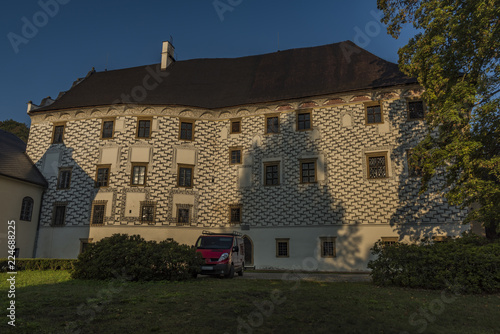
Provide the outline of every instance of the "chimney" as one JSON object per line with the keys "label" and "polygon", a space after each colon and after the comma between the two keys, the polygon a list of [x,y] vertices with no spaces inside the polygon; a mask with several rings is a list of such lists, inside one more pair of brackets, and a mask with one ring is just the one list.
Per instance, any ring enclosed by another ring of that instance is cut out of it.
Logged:
{"label": "chimney", "polygon": [[174,48],[173,46],[170,42],[166,41],[164,42],[163,43],[162,49],[161,66],[161,70],[166,70],[166,69],[171,63],[175,61],[174,56]]}

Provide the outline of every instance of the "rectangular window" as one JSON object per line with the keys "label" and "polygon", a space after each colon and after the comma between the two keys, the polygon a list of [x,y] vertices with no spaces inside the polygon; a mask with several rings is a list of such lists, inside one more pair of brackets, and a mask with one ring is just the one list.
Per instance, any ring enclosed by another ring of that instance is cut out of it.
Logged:
{"label": "rectangular window", "polygon": [[56,204],[55,206],[54,204],[53,218],[52,225],[55,226],[64,226],[65,224],[65,220],[66,204]]}
{"label": "rectangular window", "polygon": [[382,108],[380,104],[375,104],[377,105],[371,104],[367,104],[366,106],[365,104],[366,116],[366,124],[376,124],[383,123],[383,121]]}
{"label": "rectangular window", "polygon": [[312,123],[311,125],[312,115],[312,111],[302,111],[297,113],[297,130],[299,131],[308,130],[312,129]]}
{"label": "rectangular window", "polygon": [[96,178],[96,187],[106,187],[109,185],[110,169],[110,165],[102,165],[104,166],[99,166],[97,167]]}
{"label": "rectangular window", "polygon": [[241,164],[242,162],[241,157],[242,149],[239,147],[234,147],[229,149],[229,154],[230,164],[234,165],[235,164]]}
{"label": "rectangular window", "polygon": [[137,138],[150,138],[151,136],[151,126],[152,120],[150,119],[138,119],[137,128]]}
{"label": "rectangular window", "polygon": [[188,208],[178,208],[177,217],[177,225],[189,225],[190,223],[189,219],[190,213],[190,209]]}
{"label": "rectangular window", "polygon": [[381,240],[383,245],[394,245],[398,243],[399,241],[399,237],[382,237]]}
{"label": "rectangular window", "polygon": [[146,185],[147,171],[147,164],[133,164],[132,166],[131,181],[131,185],[134,186],[142,186]]}
{"label": "rectangular window", "polygon": [[266,115],[266,122],[265,133],[268,134],[274,134],[279,133],[279,116],[277,115]]}
{"label": "rectangular window", "polygon": [[179,165],[178,168],[178,181],[177,185],[180,187],[192,188],[193,186],[193,166],[191,165]]}
{"label": "rectangular window", "polygon": [[408,104],[408,119],[411,120],[417,120],[424,119],[424,105],[423,101],[409,101]]}
{"label": "rectangular window", "polygon": [[232,121],[231,119],[231,124],[230,133],[241,133],[241,119],[233,119]]}
{"label": "rectangular window", "polygon": [[387,178],[387,158],[385,153],[378,153],[376,154],[371,154],[367,155],[367,169],[368,173],[367,177],[370,179]]}
{"label": "rectangular window", "polygon": [[65,125],[54,125],[53,135],[53,139],[52,143],[54,144],[63,143],[64,135],[64,131]]}
{"label": "rectangular window", "polygon": [[276,257],[289,257],[289,240],[288,238],[286,239],[276,239]]}
{"label": "rectangular window", "polygon": [[20,216],[20,220],[29,221],[31,221],[34,202],[32,198],[30,197],[24,197],[22,202],[22,206]]}
{"label": "rectangular window", "polygon": [[241,216],[242,210],[242,206],[240,205],[234,205],[229,208],[230,219],[230,223],[233,224],[241,224],[242,220],[242,214]]}
{"label": "rectangular window", "polygon": [[280,167],[279,162],[270,162],[264,164],[264,168],[265,180],[264,184],[267,186],[275,186],[280,184]]}
{"label": "rectangular window", "polygon": [[80,238],[80,253],[82,253],[89,248],[92,243],[93,238]]}
{"label": "rectangular window", "polygon": [[150,201],[144,201],[146,202],[141,202],[141,215],[140,219],[142,223],[146,223],[153,224],[155,219],[155,203]]}
{"label": "rectangular window", "polygon": [[103,120],[102,122],[102,126],[101,139],[112,139],[114,134],[114,120]]}
{"label": "rectangular window", "polygon": [[334,237],[322,237],[320,238],[321,246],[321,256],[325,258],[332,257],[336,257],[336,238]]}
{"label": "rectangular window", "polygon": [[104,221],[106,206],[105,202],[101,201],[95,201],[97,202],[93,204],[92,215],[91,224],[94,225],[103,225]]}
{"label": "rectangular window", "polygon": [[300,162],[300,182],[303,183],[315,183],[316,181],[316,160],[303,160],[301,161]]}
{"label": "rectangular window", "polygon": [[72,169],[70,168],[65,168],[59,170],[57,185],[57,189],[68,189],[70,188]]}
{"label": "rectangular window", "polygon": [[194,121],[193,121],[183,120],[185,121],[180,121],[179,138],[179,139],[184,140],[188,140],[192,141],[194,138]]}
{"label": "rectangular window", "polygon": [[411,177],[421,177],[423,174],[422,169],[418,166],[412,163],[412,150],[410,149],[411,150],[407,150],[407,160],[408,176]]}

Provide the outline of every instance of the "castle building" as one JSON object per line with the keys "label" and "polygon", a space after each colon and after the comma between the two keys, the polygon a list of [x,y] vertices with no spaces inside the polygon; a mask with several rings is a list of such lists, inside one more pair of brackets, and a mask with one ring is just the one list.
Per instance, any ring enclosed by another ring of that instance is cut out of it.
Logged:
{"label": "castle building", "polygon": [[426,193],[419,194],[420,182],[419,171],[407,163],[412,149],[426,134],[425,105],[420,98],[422,90],[416,79],[404,76],[395,64],[385,61],[348,41],[334,44],[231,59],[198,59],[175,61],[173,45],[164,41],[161,63],[118,70],[99,72],[93,70],[54,100],[47,98],[38,106],[30,104],[28,112],[32,122],[27,152],[48,182],[41,212],[36,257],[75,258],[87,244],[117,233],[137,234],[149,240],[173,240],[192,245],[203,231],[240,231],[245,237],[246,265],[258,268],[305,269],[328,271],[364,271],[370,258],[370,249],[377,240],[391,242],[457,235],[469,227],[461,224],[466,212],[448,204],[438,191],[441,180],[437,176]]}

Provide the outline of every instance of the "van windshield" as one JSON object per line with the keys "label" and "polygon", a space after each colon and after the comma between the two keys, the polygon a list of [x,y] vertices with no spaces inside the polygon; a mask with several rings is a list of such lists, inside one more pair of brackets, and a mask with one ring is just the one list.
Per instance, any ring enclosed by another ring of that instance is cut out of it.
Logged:
{"label": "van windshield", "polygon": [[233,239],[232,237],[214,236],[206,236],[204,237],[200,237],[196,243],[196,247],[199,249],[227,249],[231,248],[233,243]]}

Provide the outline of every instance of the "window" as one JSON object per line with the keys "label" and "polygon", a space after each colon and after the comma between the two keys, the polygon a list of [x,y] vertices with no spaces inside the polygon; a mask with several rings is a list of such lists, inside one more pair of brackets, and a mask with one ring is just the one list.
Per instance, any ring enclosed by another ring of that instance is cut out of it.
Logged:
{"label": "window", "polygon": [[106,208],[106,201],[94,201],[92,209],[92,212],[91,225],[103,225],[104,223],[105,214]]}
{"label": "window", "polygon": [[194,121],[183,120],[185,121],[180,121],[179,139],[184,140],[188,140],[192,141],[194,138]]}
{"label": "window", "polygon": [[267,186],[275,186],[280,184],[280,173],[279,169],[280,167],[279,162],[271,162],[269,163],[265,163],[264,166],[264,172],[265,176],[264,183]]}
{"label": "window", "polygon": [[241,157],[242,149],[239,147],[234,147],[229,149],[229,154],[230,164],[234,165],[235,164],[241,164],[242,162]]}
{"label": "window", "polygon": [[140,220],[142,223],[146,223],[153,224],[155,219],[155,203],[151,201],[144,201],[146,202],[141,202],[141,215]]}
{"label": "window", "polygon": [[371,154],[367,155],[367,162],[368,178],[370,179],[387,178],[387,159],[385,153],[378,153],[376,154]]}
{"label": "window", "polygon": [[321,246],[321,257],[327,258],[330,257],[336,257],[336,238],[334,237],[322,237],[320,238]]}
{"label": "window", "polygon": [[229,207],[230,224],[241,224],[242,220],[242,206],[240,205],[233,205]]}
{"label": "window", "polygon": [[114,120],[103,120],[102,123],[101,139],[112,139],[114,134]]}
{"label": "window", "polygon": [[68,189],[70,188],[71,178],[72,169],[70,168],[65,168],[59,170],[57,185],[57,189]]}
{"label": "window", "polygon": [[53,139],[52,143],[54,144],[63,143],[64,135],[64,131],[65,125],[63,124],[61,125],[60,123],[59,125],[55,124],[54,126],[53,133]]}
{"label": "window", "polygon": [[147,170],[147,164],[133,164],[132,166],[131,181],[131,185],[134,186],[145,186],[146,184]]}
{"label": "window", "polygon": [[241,133],[241,119],[233,119],[235,120],[231,120],[231,124],[230,133]]}
{"label": "window", "polygon": [[190,223],[190,218],[189,220],[190,214],[190,209],[188,208],[178,208],[177,217],[177,225],[189,225]]}
{"label": "window", "polygon": [[180,187],[184,187],[189,188],[193,187],[193,166],[189,165],[179,165],[178,170],[178,186]]}
{"label": "window", "polygon": [[299,131],[308,130],[312,129],[312,123],[311,125],[312,115],[312,111],[308,110],[310,111],[302,111],[297,113],[297,130]]}
{"label": "window", "polygon": [[408,176],[411,177],[420,177],[424,174],[423,173],[422,169],[418,166],[412,163],[412,150],[410,149],[411,150],[407,150],[407,158]]}
{"label": "window", "polygon": [[411,120],[415,120],[424,119],[424,105],[423,101],[409,101],[408,104],[408,119]]}
{"label": "window", "polygon": [[399,237],[382,237],[381,240],[383,245],[387,245],[389,246],[397,244],[399,241]]}
{"label": "window", "polygon": [[272,134],[279,133],[279,115],[266,115],[266,124],[265,133],[268,134]]}
{"label": "window", "polygon": [[80,253],[82,253],[89,248],[92,243],[93,238],[80,238]]}
{"label": "window", "polygon": [[303,160],[301,161],[300,162],[300,182],[303,183],[315,183],[316,181],[316,160]]}
{"label": "window", "polygon": [[110,165],[102,165],[97,167],[96,178],[96,187],[106,187],[109,185],[110,169]]}
{"label": "window", "polygon": [[382,108],[380,104],[367,104],[366,106],[365,104],[366,114],[366,124],[374,124],[383,123]]}
{"label": "window", "polygon": [[289,257],[289,240],[288,238],[286,239],[276,239],[276,257]]}
{"label": "window", "polygon": [[52,225],[55,226],[65,226],[65,222],[66,204],[55,204],[54,207],[53,212],[53,216]]}
{"label": "window", "polygon": [[138,119],[137,128],[137,138],[150,138],[151,136],[151,124],[152,120],[150,119]]}
{"label": "window", "polygon": [[32,198],[30,197],[24,197],[22,203],[21,211],[20,216],[20,220],[27,221],[31,221],[33,208],[34,202]]}

